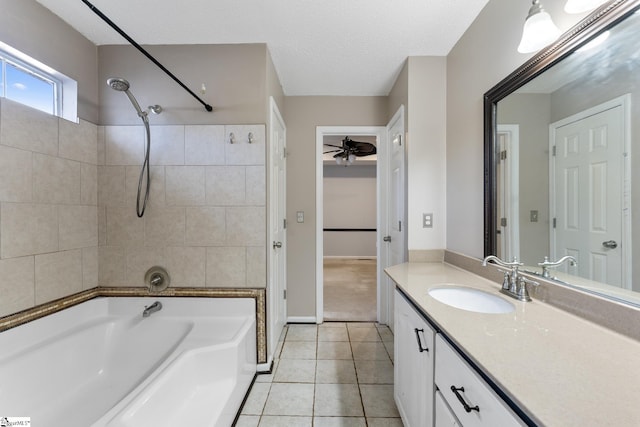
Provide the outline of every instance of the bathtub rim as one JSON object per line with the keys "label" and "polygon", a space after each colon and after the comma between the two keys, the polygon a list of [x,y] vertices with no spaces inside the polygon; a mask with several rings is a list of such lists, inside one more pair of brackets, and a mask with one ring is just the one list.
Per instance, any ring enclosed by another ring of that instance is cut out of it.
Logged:
{"label": "bathtub rim", "polygon": [[255,302],[256,336],[256,354],[258,364],[267,364],[266,309],[266,288],[190,288],[186,287],[170,288],[162,292],[151,292],[145,287],[107,287],[99,286],[29,308],[0,318],[0,333],[27,323],[58,312],[90,300],[100,297],[168,297],[180,298],[185,297],[208,298],[253,298]]}

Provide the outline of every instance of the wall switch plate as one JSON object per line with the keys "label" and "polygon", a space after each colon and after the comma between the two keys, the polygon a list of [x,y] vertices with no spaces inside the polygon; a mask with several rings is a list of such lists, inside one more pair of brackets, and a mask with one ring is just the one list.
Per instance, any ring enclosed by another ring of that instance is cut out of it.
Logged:
{"label": "wall switch plate", "polygon": [[433,213],[423,213],[423,228],[433,228]]}
{"label": "wall switch plate", "polygon": [[304,223],[304,211],[297,211],[296,213],[296,217],[297,223]]}
{"label": "wall switch plate", "polygon": [[530,222],[538,222],[538,210],[531,210],[530,213]]}

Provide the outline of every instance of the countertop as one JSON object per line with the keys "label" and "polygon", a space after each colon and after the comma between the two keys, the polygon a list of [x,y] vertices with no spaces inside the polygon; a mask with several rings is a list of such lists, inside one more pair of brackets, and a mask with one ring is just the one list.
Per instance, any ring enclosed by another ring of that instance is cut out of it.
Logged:
{"label": "countertop", "polygon": [[[386,272],[396,284],[429,318],[452,341],[525,413],[537,424],[545,426],[640,426],[640,342],[634,340],[537,300],[522,302],[499,293],[500,285],[446,263],[406,263],[386,268]],[[505,314],[486,314],[467,311],[448,306],[429,296],[428,290],[447,284],[456,284],[475,288],[499,295],[516,306],[513,312]]]}

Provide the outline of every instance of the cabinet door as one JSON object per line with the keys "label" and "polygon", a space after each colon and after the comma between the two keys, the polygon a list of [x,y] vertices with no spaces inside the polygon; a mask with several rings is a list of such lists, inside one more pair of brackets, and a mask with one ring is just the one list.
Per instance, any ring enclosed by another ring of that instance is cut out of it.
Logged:
{"label": "cabinet door", "polygon": [[461,427],[461,426],[453,413],[444,400],[440,392],[441,391],[436,391],[435,394],[434,413],[435,411],[435,422],[434,427]]}
{"label": "cabinet door", "polygon": [[424,319],[406,300],[402,294],[396,291],[395,300],[395,352],[394,367],[395,373],[394,392],[397,405],[406,427],[428,427],[433,425],[434,383],[434,332]]}

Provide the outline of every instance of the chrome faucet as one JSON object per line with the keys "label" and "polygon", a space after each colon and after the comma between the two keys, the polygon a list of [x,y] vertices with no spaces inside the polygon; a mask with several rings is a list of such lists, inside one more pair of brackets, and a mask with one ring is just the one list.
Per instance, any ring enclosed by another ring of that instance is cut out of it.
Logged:
{"label": "chrome faucet", "polygon": [[538,263],[538,266],[542,267],[542,276],[546,278],[550,278],[549,268],[554,268],[562,264],[567,261],[569,261],[571,266],[577,266],[577,260],[572,256],[567,255],[563,257],[557,261],[553,262],[549,261],[547,256],[544,257],[544,261],[542,263]]}
{"label": "chrome faucet", "polygon": [[162,308],[162,303],[158,301],[155,301],[154,303],[149,306],[145,306],[145,308],[142,314],[143,317],[148,317],[153,313],[161,310]]}
{"label": "chrome faucet", "polygon": [[529,284],[536,286],[540,284],[520,275],[519,268],[523,264],[515,259],[511,262],[504,261],[493,255],[489,255],[483,259],[482,265],[486,266],[489,261],[492,261],[499,266],[512,269],[509,271],[498,269],[500,272],[504,273],[504,277],[502,285],[501,292],[521,301],[531,301],[526,285]]}

